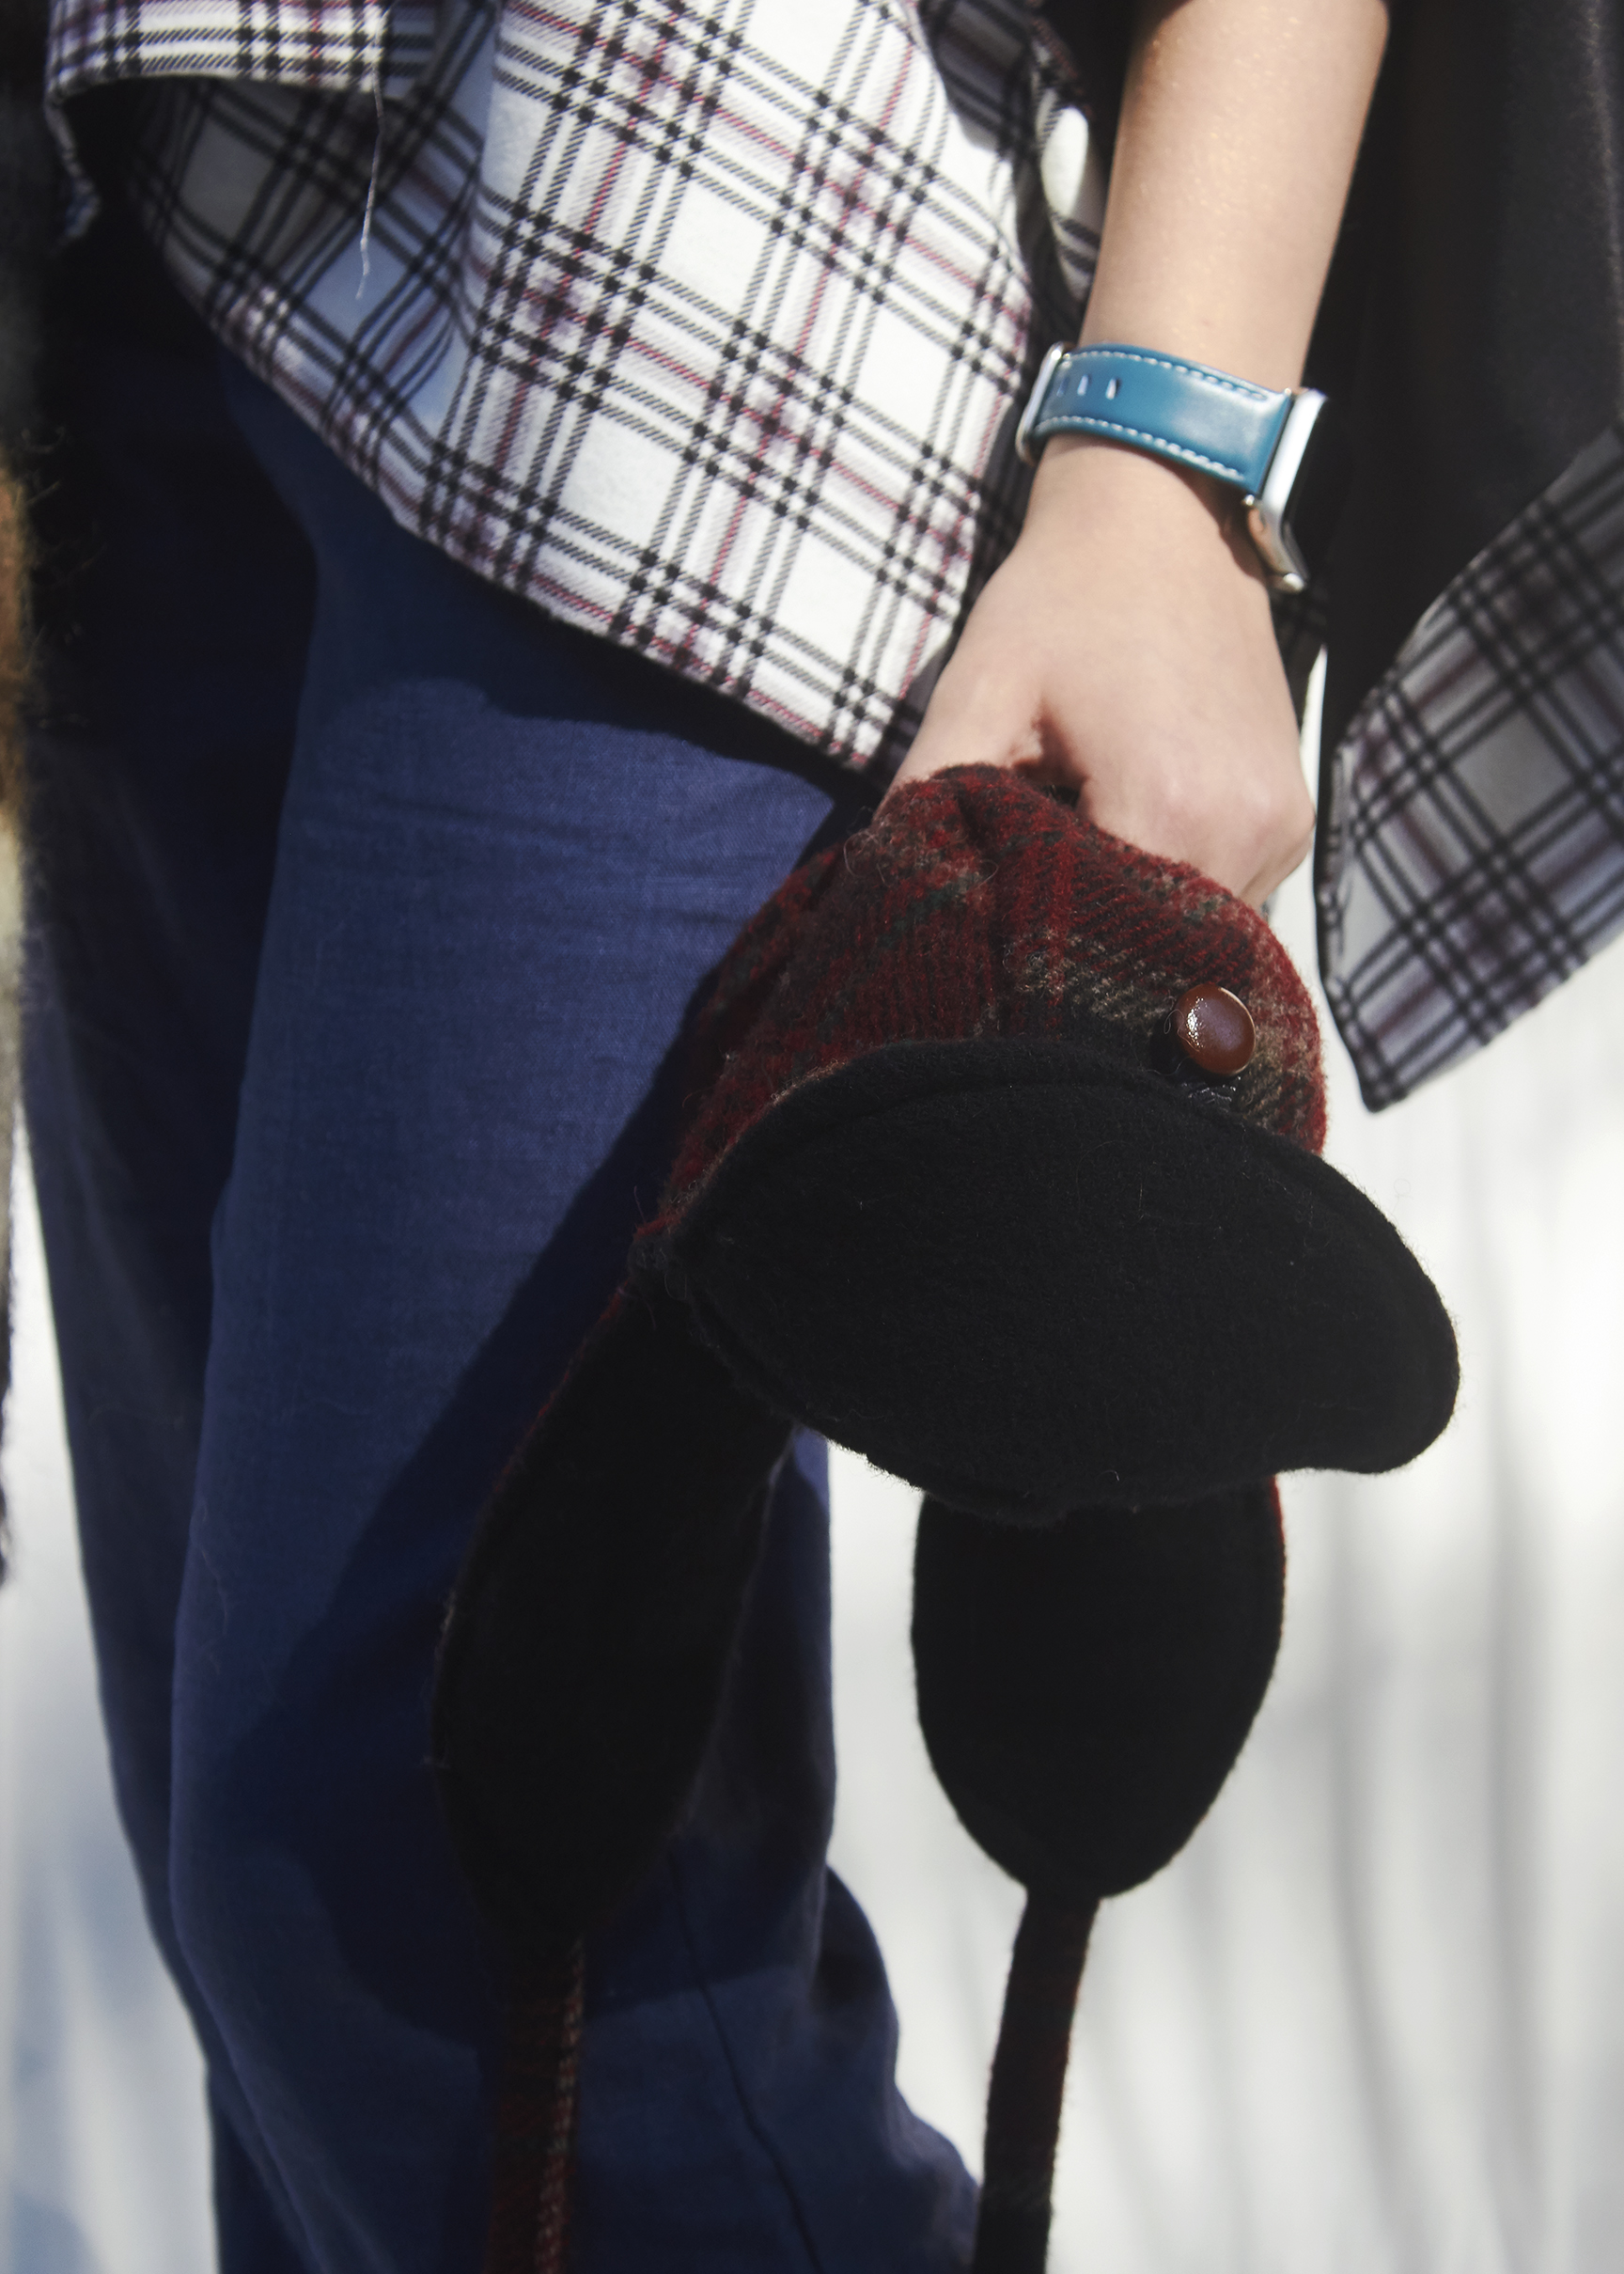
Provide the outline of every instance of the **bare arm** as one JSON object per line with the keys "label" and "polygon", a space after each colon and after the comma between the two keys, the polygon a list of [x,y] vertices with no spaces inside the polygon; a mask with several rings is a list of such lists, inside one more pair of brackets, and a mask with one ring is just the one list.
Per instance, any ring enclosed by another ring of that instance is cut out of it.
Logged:
{"label": "bare arm", "polygon": [[[1021,766],[1080,786],[1086,809],[1102,827],[1149,850],[1187,860],[1257,902],[1300,861],[1312,835],[1312,808],[1301,777],[1296,726],[1271,628],[1267,590],[1222,494],[1201,477],[1090,437],[1064,437],[1046,447],[1021,539],[973,610],[899,778],[976,761]],[[1143,0],[1131,60],[1098,273],[1083,335],[1179,353],[1273,388],[1297,384],[1387,32],[1384,0]]]}

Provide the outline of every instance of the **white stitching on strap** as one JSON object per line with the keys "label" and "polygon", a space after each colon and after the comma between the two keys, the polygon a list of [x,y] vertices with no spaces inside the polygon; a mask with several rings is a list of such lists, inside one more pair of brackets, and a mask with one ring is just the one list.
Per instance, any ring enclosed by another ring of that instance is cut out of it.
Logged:
{"label": "white stitching on strap", "polygon": [[1068,357],[1085,355],[1101,357],[1115,355],[1125,361],[1179,373],[1210,385],[1225,388],[1266,402],[1278,393],[1204,367],[1194,366],[1175,358],[1154,355],[1139,349],[1089,348],[1072,350]]}
{"label": "white stitching on strap", "polygon": [[1056,433],[1071,431],[1093,431],[1107,436],[1116,435],[1151,445],[1157,454],[1175,457],[1206,471],[1221,475],[1233,481],[1244,482],[1248,477],[1242,468],[1209,456],[1188,447],[1119,421],[1090,414],[1061,412],[1039,420],[1033,431],[1033,441],[1040,442]]}

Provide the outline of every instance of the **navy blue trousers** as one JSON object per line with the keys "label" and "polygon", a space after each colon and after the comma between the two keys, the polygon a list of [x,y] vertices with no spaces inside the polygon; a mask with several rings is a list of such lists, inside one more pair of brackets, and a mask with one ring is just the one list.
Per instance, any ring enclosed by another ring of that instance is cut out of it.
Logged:
{"label": "navy blue trousers", "polygon": [[[73,255],[64,285],[66,445],[47,513],[46,725],[35,752],[27,1100],[115,1782],[154,1929],[206,2047],[225,2274],[473,2274],[482,2243],[495,2030],[494,1968],[440,1826],[424,1758],[432,1655],[445,1596],[483,1496],[615,1284],[632,1229],[658,1196],[680,1091],[684,1014],[732,935],[818,831],[851,824],[852,784],[742,713],[514,603],[403,532],[295,416],[215,348],[115,220]],[[725,1712],[690,1821],[651,1880],[590,1951],[575,2263],[580,2274],[941,2273],[967,2257],[972,2189],[956,2156],[896,2095],[894,2014],[871,1933],[823,1859],[832,1809],[827,1516],[820,1448],[804,1443],[782,1474]]]}

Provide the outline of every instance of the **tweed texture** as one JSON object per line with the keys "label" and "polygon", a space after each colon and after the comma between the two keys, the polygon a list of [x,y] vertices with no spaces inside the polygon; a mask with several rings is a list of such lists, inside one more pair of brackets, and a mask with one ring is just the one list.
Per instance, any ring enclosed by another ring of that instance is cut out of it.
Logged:
{"label": "tweed texture", "polygon": [[695,1107],[652,1232],[679,1214],[741,1133],[799,1084],[896,1042],[1011,1037],[1082,1041],[1128,1068],[1156,1064],[1161,1028],[1179,996],[1193,983],[1214,980],[1246,1001],[1258,1033],[1253,1062],[1226,1087],[1226,1103],[1244,1120],[1318,1153],[1324,1142],[1325,1114],[1318,1022],[1304,985],[1264,918],[1195,868],[1145,854],[1110,836],[1022,776],[989,765],[954,769],[896,792],[872,824],[798,870],[744,931],[721,969],[696,1037]]}
{"label": "tweed texture", "polygon": [[580,1944],[552,1966],[525,1968],[510,1986],[505,2003],[502,2065],[496,2103],[491,2219],[482,2274],[562,2274],[568,2263],[571,2170],[579,2109],[579,2059],[584,2018],[585,1961]]}

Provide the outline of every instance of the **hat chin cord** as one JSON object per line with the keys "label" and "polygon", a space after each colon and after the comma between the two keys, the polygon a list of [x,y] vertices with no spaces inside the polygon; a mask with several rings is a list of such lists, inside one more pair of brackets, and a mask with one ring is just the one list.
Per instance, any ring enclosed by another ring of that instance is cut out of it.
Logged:
{"label": "hat chin cord", "polygon": [[983,2179],[971,2274],[1043,2274],[1052,2213],[1053,2186],[1063,2094],[1081,1977],[1098,1905],[1071,1909],[1029,1894],[1016,1937],[991,2080],[986,2120]]}

